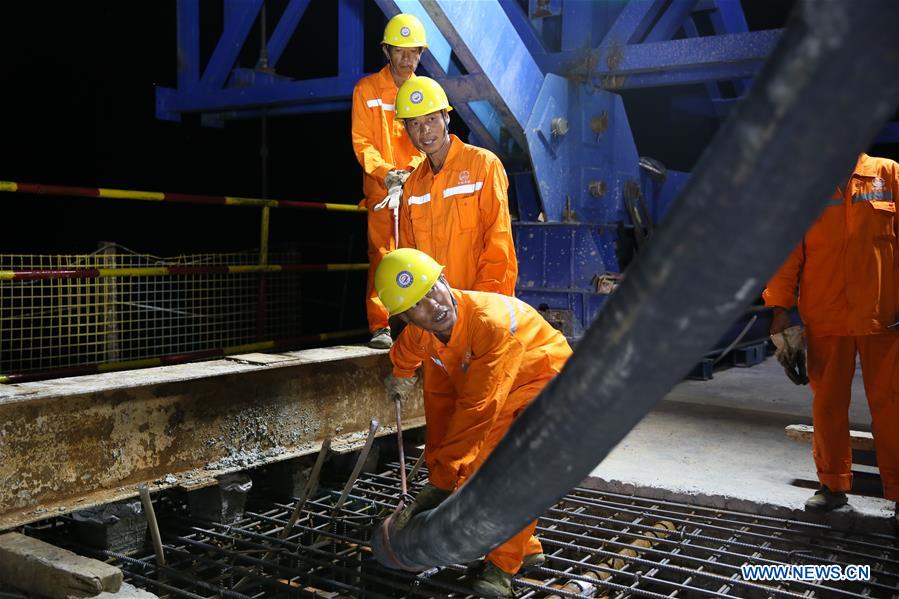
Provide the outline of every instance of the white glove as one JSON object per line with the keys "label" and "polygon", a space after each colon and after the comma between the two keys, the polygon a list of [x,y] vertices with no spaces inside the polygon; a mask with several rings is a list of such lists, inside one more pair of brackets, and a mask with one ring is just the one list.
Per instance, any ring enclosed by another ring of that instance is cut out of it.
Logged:
{"label": "white glove", "polygon": [[401,184],[390,188],[388,191],[388,195],[380,202],[373,207],[373,211],[377,212],[385,208],[398,209],[403,189]]}
{"label": "white glove", "polygon": [[385,187],[389,190],[396,186],[402,187],[410,175],[409,171],[401,170],[390,170],[385,177]]}
{"label": "white glove", "polygon": [[776,348],[775,357],[783,367],[785,372],[792,382],[797,385],[803,385],[808,384],[809,380],[807,376],[803,331],[802,326],[791,326],[776,334],[770,336]]}
{"label": "white glove", "polygon": [[414,394],[417,386],[417,376],[414,375],[408,378],[401,378],[395,377],[392,373],[385,378],[386,389],[388,402],[394,403],[398,396],[403,403]]}

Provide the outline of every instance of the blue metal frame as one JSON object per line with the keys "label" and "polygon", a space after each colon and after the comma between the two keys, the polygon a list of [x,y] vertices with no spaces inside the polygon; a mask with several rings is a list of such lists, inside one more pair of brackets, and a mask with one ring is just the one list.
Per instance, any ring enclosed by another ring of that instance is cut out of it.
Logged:
{"label": "blue metal frame", "polygon": [[[619,271],[618,230],[634,227],[624,201],[624,189],[637,189],[653,222],[661,221],[690,174],[670,170],[664,178],[652,177],[641,166],[623,101],[616,91],[646,87],[699,84],[690,95],[681,93],[671,107],[721,119],[744,94],[753,76],[779,40],[780,30],[749,32],[739,0],[632,0],[625,2],[530,0],[525,11],[517,0],[373,0],[388,18],[402,11],[418,16],[428,32],[429,50],[422,56],[422,67],[445,87],[451,102],[476,141],[518,168],[510,176],[519,219],[514,225],[519,262],[519,295],[534,305],[573,311],[585,328],[606,299],[594,290],[593,277],[606,271]],[[199,58],[199,0],[177,0],[178,87],[157,89],[157,117],[177,121],[184,112],[200,112],[211,126],[228,119],[349,109],[352,88],[362,75],[362,2],[368,0],[339,0],[339,71],[331,77],[300,81],[282,77],[274,72],[310,1],[290,0],[267,42],[269,68],[235,68],[235,62],[264,0],[224,0],[224,30],[205,69]],[[882,141],[899,140],[899,124],[885,128]],[[699,23],[710,23],[714,32],[700,31]],[[527,160],[531,169],[519,170]]]}

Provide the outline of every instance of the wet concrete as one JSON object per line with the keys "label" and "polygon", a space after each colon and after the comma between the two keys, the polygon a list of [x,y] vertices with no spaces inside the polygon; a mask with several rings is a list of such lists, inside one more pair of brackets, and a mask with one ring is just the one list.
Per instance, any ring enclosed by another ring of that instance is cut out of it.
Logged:
{"label": "wet concrete", "polygon": [[[732,369],[718,373],[712,381],[688,381],[677,386],[613,451],[591,474],[590,486],[622,492],[661,497],[667,494],[674,500],[738,510],[750,510],[771,515],[817,520],[842,526],[887,532],[895,504],[881,498],[850,494],[850,506],[828,515],[804,513],[804,502],[818,486],[810,445],[788,439],[783,430],[788,424],[811,424],[811,393],[808,387],[798,387],[789,382],[776,362],[770,359],[751,369]],[[870,420],[860,374],[856,373],[850,415],[851,429],[870,430]],[[857,486],[864,492],[879,492],[879,481],[870,476],[871,468],[855,466]]]}

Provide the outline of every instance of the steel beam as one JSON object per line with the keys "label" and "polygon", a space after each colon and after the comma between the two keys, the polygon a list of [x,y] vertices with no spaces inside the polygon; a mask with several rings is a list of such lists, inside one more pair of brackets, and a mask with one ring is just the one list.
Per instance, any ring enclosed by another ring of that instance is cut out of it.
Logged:
{"label": "steel beam", "polygon": [[653,25],[649,33],[642,39],[645,43],[666,41],[670,40],[681,27],[695,7],[699,0],[672,0],[671,4],[666,8],[658,19]]}
{"label": "steel beam", "polygon": [[176,7],[177,15],[177,83],[179,89],[186,90],[196,85],[199,80],[199,0],[178,0]]}
{"label": "steel beam", "polygon": [[269,39],[266,46],[270,68],[275,68],[289,41],[297,27],[311,0],[290,0],[287,6],[282,14],[276,27]]}
{"label": "steel beam", "polygon": [[689,84],[711,81],[740,78],[754,75],[773,49],[780,37],[781,30],[764,31],[728,34],[660,42],[624,45],[610,45],[587,51],[563,52],[547,56],[542,66],[548,71],[581,81],[591,79],[604,88],[623,89],[642,87]]}
{"label": "steel beam", "polygon": [[617,46],[637,43],[649,32],[650,28],[667,4],[667,0],[629,0],[598,46]]}
{"label": "steel beam", "polygon": [[[315,452],[326,437],[335,437],[334,445],[349,444],[360,438],[374,416],[384,423],[395,421],[394,405],[384,399],[382,380],[390,370],[388,354],[354,345],[276,354],[261,361],[252,356],[128,372],[0,387],[0,529],[135,495],[138,483],[151,483],[158,489],[178,484],[185,486],[217,475]],[[420,397],[405,404],[406,426],[421,426],[423,409]]]}
{"label": "steel beam", "polygon": [[225,14],[223,32],[211,56],[200,83],[203,87],[218,88],[224,84],[246,40],[248,34],[262,6],[262,0],[224,0]]}
{"label": "steel beam", "polygon": [[483,74],[490,83],[485,99],[495,108],[503,125],[523,149],[526,145],[524,138],[524,128],[536,100],[543,78],[543,74],[499,3],[495,1],[477,3],[477,10],[473,10],[469,4],[450,0],[419,0],[442,34],[449,42],[463,66],[469,74]]}

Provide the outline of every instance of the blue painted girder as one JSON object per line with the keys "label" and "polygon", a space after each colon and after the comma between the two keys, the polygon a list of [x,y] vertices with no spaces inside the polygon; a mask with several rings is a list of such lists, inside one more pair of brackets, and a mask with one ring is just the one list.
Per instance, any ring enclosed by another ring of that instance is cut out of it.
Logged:
{"label": "blue painted girder", "polygon": [[755,74],[779,40],[781,30],[728,34],[660,42],[623,45],[614,44],[596,49],[555,53],[541,58],[541,67],[546,71],[581,80],[589,80],[598,86],[608,89],[625,89],[690,84],[750,77]]}

